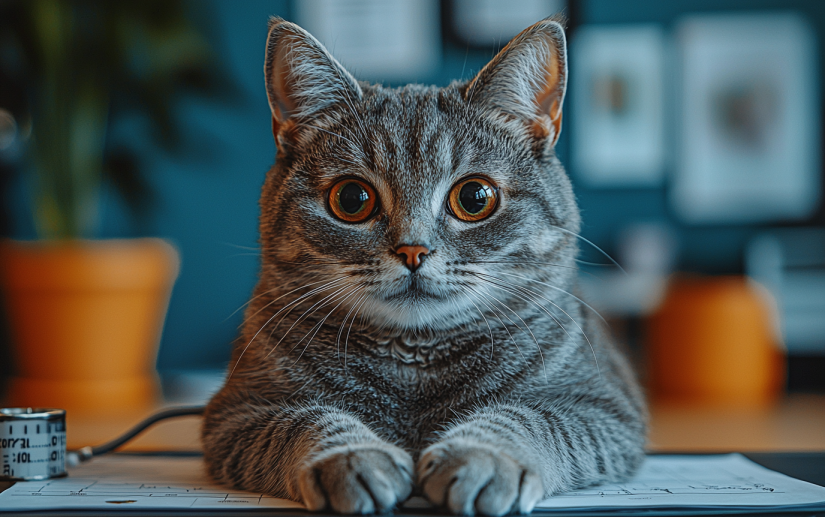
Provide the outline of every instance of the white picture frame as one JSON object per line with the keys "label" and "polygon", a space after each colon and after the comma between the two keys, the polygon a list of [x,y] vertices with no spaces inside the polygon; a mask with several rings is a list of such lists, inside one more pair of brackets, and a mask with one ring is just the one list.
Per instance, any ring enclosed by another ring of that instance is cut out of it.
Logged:
{"label": "white picture frame", "polygon": [[296,0],[294,5],[296,22],[319,40],[357,79],[379,82],[415,82],[424,80],[437,71],[441,61],[441,33],[439,5],[437,0]]}
{"label": "white picture frame", "polygon": [[676,27],[676,39],[681,71],[679,101],[678,155],[669,197],[675,213],[685,222],[696,224],[742,224],[806,218],[817,208],[820,196],[820,104],[818,100],[816,42],[813,30],[801,16],[793,13],[772,13],[753,15],[707,15],[686,17]]}
{"label": "white picture frame", "polygon": [[664,116],[664,91],[663,78],[665,39],[662,29],[656,25],[630,25],[626,26],[584,26],[577,31],[571,43],[572,163],[573,172],[590,187],[654,187],[662,185],[666,154],[666,142]]}
{"label": "white picture frame", "polygon": [[523,30],[546,17],[563,12],[566,6],[566,0],[492,0],[451,0],[452,27],[457,37],[467,44],[476,47],[501,47]]}

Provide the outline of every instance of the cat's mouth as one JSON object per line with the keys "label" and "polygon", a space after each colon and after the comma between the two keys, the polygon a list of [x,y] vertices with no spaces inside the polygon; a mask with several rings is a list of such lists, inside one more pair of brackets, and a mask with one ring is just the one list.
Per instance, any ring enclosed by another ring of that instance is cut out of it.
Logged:
{"label": "cat's mouth", "polygon": [[443,300],[444,294],[439,290],[433,289],[433,282],[418,274],[412,274],[398,279],[393,286],[383,297],[385,301],[401,301],[410,302]]}
{"label": "cat's mouth", "polygon": [[368,309],[373,320],[388,328],[395,327],[409,329],[441,329],[452,328],[465,319],[466,300],[451,290],[451,286],[444,282],[416,273],[417,274],[398,277],[384,284],[381,289],[373,294],[373,300]]}

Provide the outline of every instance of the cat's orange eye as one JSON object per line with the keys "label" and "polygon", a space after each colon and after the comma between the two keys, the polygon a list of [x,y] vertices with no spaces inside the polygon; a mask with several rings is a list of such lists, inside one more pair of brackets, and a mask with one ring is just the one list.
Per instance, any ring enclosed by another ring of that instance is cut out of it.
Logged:
{"label": "cat's orange eye", "polygon": [[479,221],[491,215],[496,209],[498,202],[498,188],[489,180],[479,177],[469,177],[460,181],[453,186],[449,194],[448,205],[451,213],[460,220],[468,222]]}
{"label": "cat's orange eye", "polygon": [[378,197],[374,189],[364,181],[353,178],[347,178],[337,182],[330,190],[328,200],[329,208],[333,215],[339,219],[351,223],[360,223],[370,218],[374,213]]}

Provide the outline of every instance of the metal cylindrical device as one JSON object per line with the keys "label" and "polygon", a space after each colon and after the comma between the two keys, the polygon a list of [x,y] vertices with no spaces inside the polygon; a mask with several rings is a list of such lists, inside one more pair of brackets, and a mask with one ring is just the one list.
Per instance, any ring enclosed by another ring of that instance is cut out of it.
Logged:
{"label": "metal cylindrical device", "polygon": [[0,408],[0,481],[40,480],[66,476],[65,462],[66,458],[66,436],[65,411],[60,409],[24,408]]}

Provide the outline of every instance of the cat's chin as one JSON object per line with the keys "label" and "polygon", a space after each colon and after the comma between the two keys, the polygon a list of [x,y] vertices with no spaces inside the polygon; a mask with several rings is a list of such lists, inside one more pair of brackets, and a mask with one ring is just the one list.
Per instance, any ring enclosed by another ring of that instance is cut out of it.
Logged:
{"label": "cat's chin", "polygon": [[373,299],[364,304],[363,312],[376,327],[393,328],[406,331],[427,330],[447,330],[465,325],[472,317],[473,306],[467,302],[468,307],[452,298],[448,298],[430,293],[424,296],[420,293],[410,294],[405,295],[398,295],[383,299]]}

